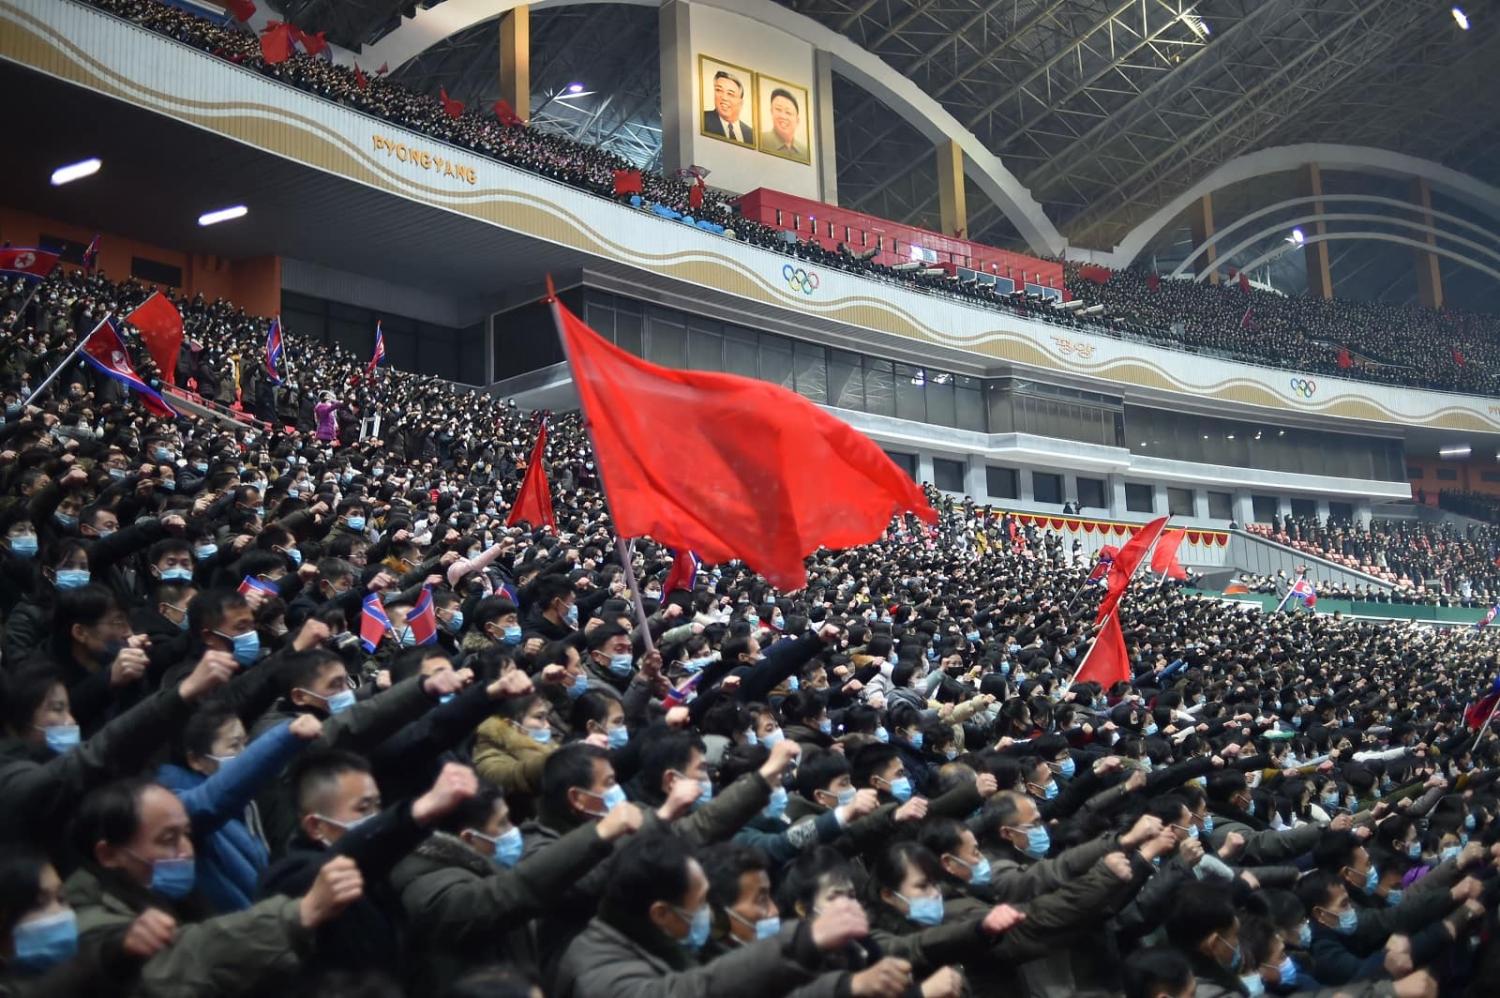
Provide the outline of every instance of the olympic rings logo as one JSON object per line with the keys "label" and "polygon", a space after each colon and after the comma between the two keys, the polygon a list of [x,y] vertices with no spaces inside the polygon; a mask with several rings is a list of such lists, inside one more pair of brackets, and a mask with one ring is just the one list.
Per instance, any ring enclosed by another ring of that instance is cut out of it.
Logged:
{"label": "olympic rings logo", "polygon": [[791,290],[809,296],[820,287],[820,278],[816,272],[793,267],[790,263],[784,265],[782,275]]}
{"label": "olympic rings logo", "polygon": [[1294,377],[1290,379],[1290,387],[1293,393],[1299,395],[1305,399],[1310,399],[1315,393],[1317,388],[1315,380]]}

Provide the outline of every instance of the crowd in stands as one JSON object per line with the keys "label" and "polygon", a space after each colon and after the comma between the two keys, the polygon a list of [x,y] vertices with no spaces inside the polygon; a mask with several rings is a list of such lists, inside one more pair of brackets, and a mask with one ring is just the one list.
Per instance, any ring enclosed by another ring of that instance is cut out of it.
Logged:
{"label": "crowd in stands", "polygon": [[1372,518],[1367,525],[1343,520],[1287,516],[1268,524],[1249,524],[1246,530],[1378,578],[1395,586],[1387,596],[1379,587],[1349,587],[1350,598],[1448,606],[1489,607],[1500,601],[1500,534],[1485,524],[1458,525],[1450,522]]}
{"label": "crowd in stands", "polygon": [[[527,416],[491,398],[388,368],[367,379],[360,359],[288,335],[288,385],[260,385],[254,373],[266,323],[221,302],[181,301],[194,339],[180,366],[203,396],[239,400],[268,422],[153,417],[114,381],[73,365],[29,406],[23,401],[82,332],[149,289],[71,270],[50,280],[22,315],[16,288],[0,293],[0,725],[0,995],[559,996],[1025,996],[1488,995],[1499,978],[1500,808],[1496,735],[1475,739],[1464,709],[1492,683],[1497,648],[1488,633],[1377,625],[1300,612],[1266,617],[1171,587],[1137,586],[1120,610],[1132,678],[1067,686],[1092,649],[1094,592],[1059,543],[933,494],[942,515],[933,529],[899,518],[880,542],[811,556],[805,589],[778,593],[741,565],[702,566],[688,588],[665,588],[672,554],[642,539],[622,565],[580,421],[554,417],[547,453],[558,531],[505,525],[533,435]],[[380,439],[362,438],[361,416],[374,407],[387,417]],[[390,626],[364,627],[372,593]],[[644,593],[638,617],[627,573]]]}
{"label": "crowd in stands", "polygon": [[1465,516],[1492,524],[1500,524],[1500,496],[1488,493],[1453,490],[1441,490],[1438,497],[1438,504],[1440,508]]}
{"label": "crowd in stands", "polygon": [[[1156,278],[1136,271],[1112,272],[1104,284],[1083,276],[1077,264],[1066,265],[1066,286],[1071,295],[1106,307],[1103,315],[1083,317],[1076,311],[1059,311],[1048,301],[918,271],[901,271],[861,258],[842,247],[834,251],[744,218],[723,193],[704,188],[695,206],[693,186],[681,178],[643,171],[641,192],[621,198],[661,217],[701,224],[739,239],[825,267],[904,284],[1065,326],[1223,355],[1312,374],[1340,375],[1366,381],[1484,394],[1500,393],[1500,318],[1449,309],[1438,312],[1412,305],[1286,296],[1264,291]],[[300,52],[275,65],[265,63],[257,37],[243,28],[212,22],[159,0],[87,0],[95,6],[293,86],[497,160],[606,197],[615,196],[615,172],[636,166],[614,153],[536,128],[501,122],[489,107],[469,107],[454,118],[437,94],[417,93],[365,66],[361,72]]]}
{"label": "crowd in stands", "polygon": [[1434,310],[1415,304],[1285,295],[1233,281],[1218,284],[1172,279],[1137,270],[1115,271],[1069,263],[1065,265],[1066,283],[1071,295],[1107,309],[1105,314],[1119,331],[1170,346],[1181,346],[1315,374],[1484,395],[1500,393],[1500,317],[1450,308]]}

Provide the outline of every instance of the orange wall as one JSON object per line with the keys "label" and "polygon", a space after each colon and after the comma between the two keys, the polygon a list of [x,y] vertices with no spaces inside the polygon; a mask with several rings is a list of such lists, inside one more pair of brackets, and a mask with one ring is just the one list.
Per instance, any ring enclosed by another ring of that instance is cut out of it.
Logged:
{"label": "orange wall", "polygon": [[[1500,482],[1487,482],[1482,480],[1482,473],[1500,473],[1500,463],[1473,458],[1465,461],[1442,460],[1434,457],[1419,457],[1408,453],[1405,458],[1408,469],[1422,469],[1422,477],[1409,479],[1414,499],[1419,488],[1423,490],[1428,505],[1436,505],[1438,492],[1449,489],[1486,493],[1500,496]],[[1438,468],[1458,473],[1457,481],[1439,480],[1436,474]]]}
{"label": "orange wall", "polygon": [[[226,298],[252,314],[269,316],[279,312],[281,293],[281,265],[279,257],[269,256],[235,260],[209,255],[180,252],[108,233],[102,233],[99,266],[105,275],[117,281],[129,277],[132,257],[146,257],[181,269],[184,283],[177,291],[188,296],[202,294],[207,298]],[[0,240],[23,246],[35,246],[43,233],[68,239],[87,245],[96,233],[92,230],[49,219],[0,204]]]}

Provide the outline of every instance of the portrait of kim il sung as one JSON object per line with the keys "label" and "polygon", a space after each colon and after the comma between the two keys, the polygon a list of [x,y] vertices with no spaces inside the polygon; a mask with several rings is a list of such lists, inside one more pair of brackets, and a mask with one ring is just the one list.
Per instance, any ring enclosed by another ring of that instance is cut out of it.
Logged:
{"label": "portrait of kim il sung", "polygon": [[811,164],[810,115],[807,89],[758,73],[756,77],[757,98],[755,106],[757,117],[763,127],[758,138],[758,149],[764,153],[806,164]]}
{"label": "portrait of kim il sung", "polygon": [[699,63],[702,123],[701,134],[751,148],[755,147],[755,121],[751,95],[751,88],[754,75],[752,71],[700,54]]}

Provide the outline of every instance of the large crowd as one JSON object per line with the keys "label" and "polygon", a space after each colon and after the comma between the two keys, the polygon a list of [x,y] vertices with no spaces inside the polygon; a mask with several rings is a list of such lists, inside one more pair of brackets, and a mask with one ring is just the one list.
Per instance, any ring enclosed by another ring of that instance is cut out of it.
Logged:
{"label": "large crowd", "polygon": [[[1500,319],[1454,309],[1435,311],[1412,305],[1286,296],[1261,290],[1160,279],[1138,271],[1113,272],[1103,285],[1084,276],[1076,264],[1065,266],[1066,286],[1072,296],[1105,308],[1101,314],[1081,315],[1079,310],[1058,310],[1049,300],[958,281],[957,275],[895,270],[842,247],[832,249],[740,216],[731,198],[710,188],[699,189],[696,205],[692,183],[682,178],[644,170],[641,192],[620,197],[663,219],[707,224],[715,231],[816,264],[1001,309],[1054,324],[1318,374],[1487,395],[1500,394]],[[88,0],[92,5],[300,89],[486,156],[604,197],[616,197],[615,173],[637,166],[621,156],[542,129],[503,123],[489,107],[470,106],[453,117],[438,95],[414,91],[366,66],[360,71],[300,52],[277,64],[265,63],[257,37],[241,27],[212,22],[161,0]]]}
{"label": "large crowd", "polygon": [[[266,421],[157,418],[92,368],[70,367],[28,406],[24,399],[83,332],[150,289],[72,270],[51,279],[21,316],[18,288],[0,293],[0,614],[0,995],[636,996],[1026,996],[1489,995],[1500,974],[1495,918],[1500,862],[1497,739],[1465,725],[1465,706],[1491,686],[1498,660],[1488,632],[1383,625],[1299,612],[1265,616],[1168,586],[1136,586],[1122,604],[1130,680],[1067,684],[1092,649],[1094,594],[1059,544],[935,493],[936,528],[898,518],[878,543],[809,557],[807,587],[779,593],[740,564],[706,565],[668,590],[672,554],[642,539],[622,563],[580,421],[554,416],[546,458],[558,529],[505,525],[534,437],[530,417],[493,398],[387,368],[368,378],[361,359],[287,336],[288,384],[268,385],[256,374],[266,323],[223,302],[181,301],[195,336],[178,367],[204,397],[235,398]],[[364,627],[370,595],[389,623]]]}

